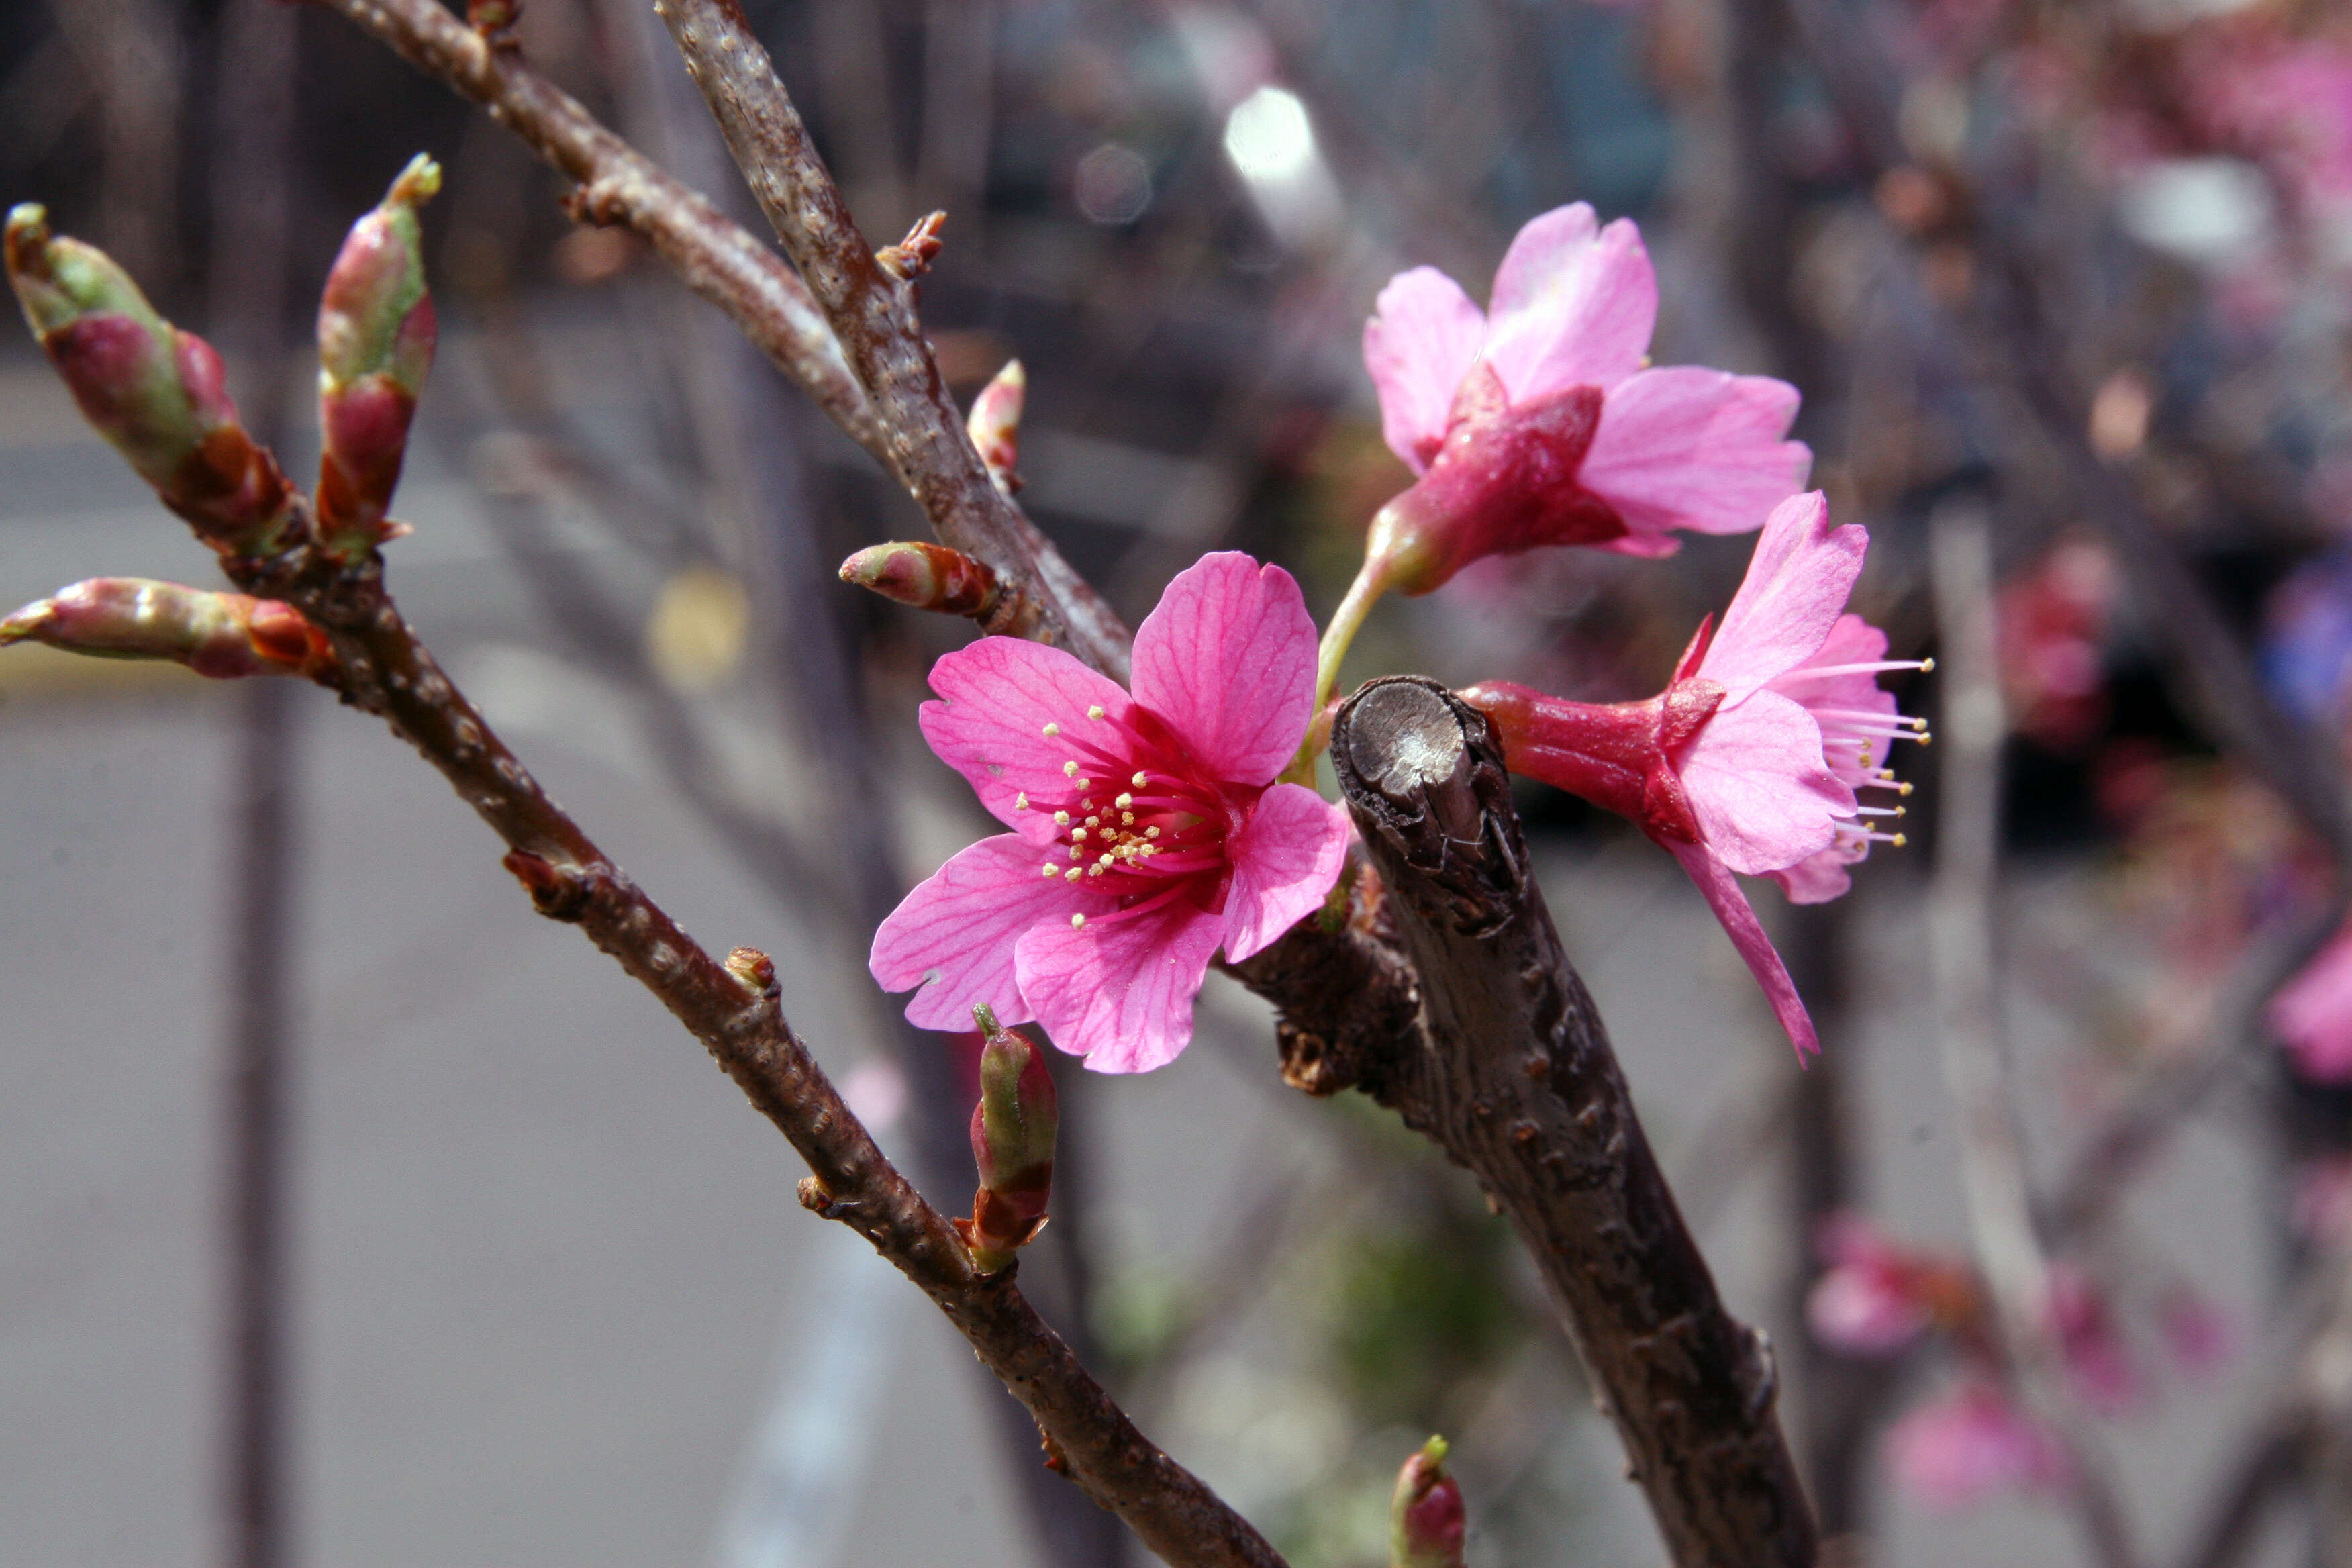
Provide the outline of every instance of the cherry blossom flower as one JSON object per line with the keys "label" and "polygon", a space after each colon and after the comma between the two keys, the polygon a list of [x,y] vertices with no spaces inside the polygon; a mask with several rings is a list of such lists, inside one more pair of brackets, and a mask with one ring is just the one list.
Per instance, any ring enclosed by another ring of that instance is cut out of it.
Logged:
{"label": "cherry blossom flower", "polygon": [[2339,933],[2272,999],[2268,1021],[2286,1047],[2299,1074],[2318,1084],[2352,1081],[2352,927]]}
{"label": "cherry blossom flower", "polygon": [[1853,1215],[1840,1215],[1824,1226],[1820,1247],[1829,1265],[1807,1296],[1807,1321],[1818,1342],[1830,1349],[1863,1355],[1885,1355],[1906,1348],[1929,1328],[1932,1315],[1916,1286],[1911,1260],[1866,1223]]}
{"label": "cherry blossom flower", "polygon": [[1817,491],[1783,501],[1765,523],[1743,583],[1713,637],[1703,623],[1663,694],[1644,701],[1601,706],[1570,701],[1507,682],[1486,682],[1461,694],[1496,723],[1510,767],[1630,817],[1675,858],[1700,889],[1757,979],[1802,1059],[1820,1048],[1809,1015],[1734,876],[1771,875],[1794,902],[1822,902],[1850,887],[1849,867],[1877,843],[1903,840],[1873,826],[1904,808],[1862,804],[1858,791],[1908,793],[1882,762],[1894,739],[1925,739],[1923,721],[1902,717],[1874,679],[1881,671],[1929,668],[1926,661],[1887,661],[1884,634],[1843,609],[1866,552],[1867,531],[1857,524],[1831,528],[1824,497]]}
{"label": "cherry blossom flower", "polygon": [[971,845],[912,891],[876,933],[869,969],[887,991],[919,987],[906,1016],[928,1029],[968,1029],[973,1005],[986,1005],[1006,1026],[1034,1020],[1097,1071],[1145,1071],[1174,1058],[1191,1040],[1192,1004],[1214,951],[1238,962],[1265,948],[1321,902],[1337,881],[1349,829],[1343,811],[1303,786],[1273,782],[1297,748],[1310,716],[1316,634],[1296,582],[1283,570],[1230,552],[1211,554],[1178,575],[1135,637],[1132,693],[1060,650],[1009,637],[987,637],[937,661],[919,724],[934,752],[966,778],[987,810],[1015,831]]}
{"label": "cherry blossom flower", "polygon": [[2032,1421],[1995,1387],[1973,1382],[1952,1395],[1917,1408],[1890,1427],[1886,1438],[1888,1458],[1896,1481],[1930,1507],[1946,1510],[1962,1508],[2005,1490],[2048,1493],[2064,1489],[2072,1474],[2064,1451],[2053,1436]]}
{"label": "cherry blossom flower", "polygon": [[1797,389],[1781,381],[1689,366],[1649,368],[1646,357],[1658,310],[1657,282],[1636,225],[1624,218],[1601,226],[1587,203],[1540,214],[1520,229],[1494,277],[1490,312],[1482,312],[1453,279],[1427,266],[1396,275],[1381,292],[1364,334],[1364,356],[1380,397],[1385,440],[1418,478],[1374,518],[1362,571],[1327,631],[1318,702],[1335,687],[1339,660],[1370,605],[1386,591],[1427,594],[1478,558],[1550,545],[1585,545],[1651,558],[1675,552],[1674,529],[1737,534],[1801,486],[1811,462],[1808,447],[1784,438],[1800,403]]}

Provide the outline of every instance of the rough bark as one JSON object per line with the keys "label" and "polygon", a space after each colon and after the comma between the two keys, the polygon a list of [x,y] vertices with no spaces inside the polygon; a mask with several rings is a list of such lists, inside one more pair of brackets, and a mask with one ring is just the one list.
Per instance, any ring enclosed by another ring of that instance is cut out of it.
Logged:
{"label": "rough bark", "polygon": [[[1392,1037],[1389,1051],[1352,1063],[1361,1086],[1474,1172],[1528,1247],[1617,1428],[1672,1557],[1679,1568],[1806,1568],[1817,1560],[1816,1527],[1775,1414],[1777,1379],[1768,1342],[1728,1314],[1646,1142],[1601,1019],[1560,945],[1528,866],[1498,746],[1483,717],[1427,679],[1403,676],[1370,683],[1341,708],[1331,738],[1334,767],[1365,846],[1388,890],[1383,910],[1418,975],[1419,1032]],[[1313,1068],[1320,1087],[1337,1087],[1328,1055]]]}

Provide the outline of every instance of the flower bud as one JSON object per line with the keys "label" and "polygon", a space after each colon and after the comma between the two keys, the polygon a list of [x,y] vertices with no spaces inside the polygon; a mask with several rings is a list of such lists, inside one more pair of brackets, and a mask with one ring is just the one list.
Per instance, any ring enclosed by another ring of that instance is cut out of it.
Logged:
{"label": "flower bud", "polygon": [[429,157],[419,153],[394,181],[382,204],[353,225],[328,277],[318,313],[321,465],[317,503],[322,549],[343,563],[359,560],[394,533],[385,516],[401,471],[408,428],[432,363],[436,336],[436,314],[425,283],[417,209],[439,189],[442,172]]}
{"label": "flower bud", "polygon": [[981,1098],[971,1122],[970,1134],[981,1181],[971,1218],[954,1222],[982,1273],[994,1273],[1010,1264],[1013,1251],[1032,1239],[1045,1223],[1057,1130],[1056,1095],[1044,1053],[1022,1034],[1001,1027],[989,1007],[974,1007],[975,1017],[986,1037],[981,1059]]}
{"label": "flower bud", "polygon": [[985,563],[950,548],[929,542],[906,542],[868,547],[850,556],[840,568],[841,580],[868,588],[886,597],[917,608],[968,616],[985,616],[996,608],[1001,597],[1000,581],[993,570]]}
{"label": "flower bud", "polygon": [[78,583],[0,619],[0,646],[33,639],[75,653],[105,658],[172,660],[216,679],[258,675],[302,675],[325,679],[336,669],[336,656],[325,634],[291,605],[237,594],[215,592],[142,578],[99,578]]}
{"label": "flower bud", "polygon": [[1627,524],[1604,500],[1579,485],[1579,474],[1599,424],[1602,398],[1598,387],[1575,386],[1521,407],[1502,407],[1496,384],[1494,408],[1467,410],[1452,429],[1424,474],[1376,513],[1367,541],[1367,573],[1376,573],[1383,587],[1410,595],[1429,593],[1476,559],[1549,545],[1597,544],[1627,535]]}
{"label": "flower bud", "polygon": [[89,422],[205,541],[228,554],[268,555],[281,548],[295,496],[270,454],[243,431],[226,389],[222,362],[209,344],[163,321],[121,267],[94,247],[50,234],[42,206],[24,204],[8,214],[5,240],[6,268],[28,323]]}
{"label": "flower bud", "polygon": [[1423,1447],[1407,1459],[1400,1473],[1391,1505],[1391,1568],[1463,1568],[1466,1520],[1460,1488],[1443,1467],[1449,1447],[1442,1437],[1433,1436]]}
{"label": "flower bud", "polygon": [[1009,494],[1017,492],[1024,483],[1016,472],[1019,426],[1025,400],[1025,371],[1020,360],[1009,360],[975,399],[966,423],[972,442],[1001,489]]}

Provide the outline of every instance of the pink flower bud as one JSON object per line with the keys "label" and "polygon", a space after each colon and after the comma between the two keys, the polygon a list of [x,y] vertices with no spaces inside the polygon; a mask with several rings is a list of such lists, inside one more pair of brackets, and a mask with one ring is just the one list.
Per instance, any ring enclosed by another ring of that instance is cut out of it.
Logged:
{"label": "pink flower bud", "polygon": [[1449,1447],[1442,1436],[1434,1436],[1407,1459],[1401,1470],[1391,1502],[1391,1568],[1464,1568],[1466,1520],[1460,1487],[1443,1467]]}
{"label": "pink flower bud", "polygon": [[982,1272],[995,1272],[1010,1264],[1013,1251],[1032,1239],[1046,1221],[1058,1121],[1055,1087],[1043,1052],[1022,1034],[1003,1028],[989,1007],[981,1005],[972,1011],[987,1039],[980,1061],[981,1094],[969,1131],[981,1182],[971,1219],[955,1222]]}
{"label": "pink flower bud", "polygon": [[975,617],[985,616],[996,607],[1002,595],[998,575],[987,564],[945,546],[918,541],[874,545],[851,555],[840,567],[840,578],[915,608]]}
{"label": "pink flower bud", "polygon": [[94,247],[50,234],[42,207],[26,204],[10,211],[5,230],[5,265],[27,321],[89,422],[174,510],[216,548],[236,555],[268,555],[282,548],[295,495],[269,453],[243,431],[226,389],[222,362],[207,343],[163,321],[121,267]]}
{"label": "pink flower bud", "polygon": [[173,660],[209,678],[223,679],[259,675],[303,675],[325,680],[336,668],[335,654],[325,634],[290,605],[242,595],[215,592],[142,578],[98,578],[74,584],[0,619],[0,646],[34,639],[68,651],[104,658]]}
{"label": "pink flower bud", "polygon": [[320,309],[321,466],[317,501],[322,547],[339,561],[352,563],[393,535],[386,513],[402,467],[408,427],[432,363],[437,331],[434,308],[426,287],[417,209],[438,190],[442,174],[431,159],[419,153],[397,178],[381,205],[354,224],[326,280]]}
{"label": "pink flower bud", "polygon": [[966,422],[971,440],[1000,488],[1011,494],[1022,489],[1022,481],[1016,472],[1019,426],[1025,400],[1025,372],[1019,359],[1009,360],[976,397]]}

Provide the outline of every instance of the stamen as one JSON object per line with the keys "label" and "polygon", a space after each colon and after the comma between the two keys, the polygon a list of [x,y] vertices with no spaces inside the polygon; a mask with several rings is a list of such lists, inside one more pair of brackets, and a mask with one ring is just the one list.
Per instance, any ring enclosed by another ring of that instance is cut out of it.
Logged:
{"label": "stamen", "polygon": [[1066,810],[1055,810],[1053,819],[1057,826],[1067,826],[1071,820],[1069,812]]}
{"label": "stamen", "polygon": [[1049,721],[1043,726],[1043,733],[1049,738],[1058,735],[1060,731],[1058,723]]}
{"label": "stamen", "polygon": [[1872,816],[1903,817],[1907,815],[1907,808],[1899,805],[1892,807],[1866,806],[1856,806],[1856,816]]}
{"label": "stamen", "polygon": [[1123,792],[1116,797],[1113,804],[1117,807],[1122,810],[1127,810],[1132,806],[1135,798],[1131,794]]}
{"label": "stamen", "polygon": [[1028,802],[1025,792],[1016,792],[1015,810],[1028,810]]}
{"label": "stamen", "polygon": [[1072,867],[1063,873],[1066,880],[1073,882],[1076,881],[1081,876],[1081,868]]}
{"label": "stamen", "polygon": [[1082,912],[1074,912],[1069,919],[1073,929],[1082,929],[1087,922],[1087,916]]}
{"label": "stamen", "polygon": [[1048,862],[1042,867],[1043,875],[1049,879],[1060,874],[1059,869],[1055,864]]}
{"label": "stamen", "polygon": [[1160,829],[1158,826],[1151,826],[1147,827],[1145,837],[1150,839],[1156,839],[1160,837]]}
{"label": "stamen", "polygon": [[1068,851],[1068,858],[1075,861],[1082,858],[1082,851],[1074,845]]}
{"label": "stamen", "polygon": [[1143,788],[1149,782],[1147,773],[1139,769],[1132,776],[1130,782],[1137,788]]}
{"label": "stamen", "polygon": [[1073,830],[1071,837],[1074,841],[1083,840],[1087,837],[1088,831],[1087,827],[1081,826]]}
{"label": "stamen", "polygon": [[1101,720],[1105,715],[1105,709],[1099,705],[1090,705],[1087,711],[1087,717],[1091,720]]}
{"label": "stamen", "polygon": [[[1090,788],[1092,782],[1090,778],[1079,777],[1076,782],[1076,787],[1083,791]],[[1091,801],[1086,801],[1081,804],[1090,806]]]}
{"label": "stamen", "polygon": [[1065,763],[1063,769],[1066,777],[1075,778],[1078,775],[1079,764],[1073,759]]}
{"label": "stamen", "polygon": [[1778,678],[1775,682],[1809,679],[1915,670],[1924,673],[1932,672],[1936,667],[1932,658],[1919,660],[1892,660],[1802,668]]}

